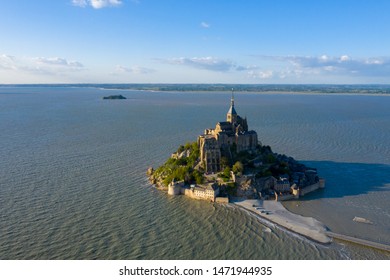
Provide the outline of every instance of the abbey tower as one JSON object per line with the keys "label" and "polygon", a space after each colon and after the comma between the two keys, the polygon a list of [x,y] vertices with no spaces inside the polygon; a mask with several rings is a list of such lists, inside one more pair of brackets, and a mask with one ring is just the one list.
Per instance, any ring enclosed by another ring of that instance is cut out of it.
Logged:
{"label": "abbey tower", "polygon": [[234,106],[234,95],[232,90],[231,104],[227,114],[226,122],[217,122],[215,129],[206,129],[203,135],[198,136],[198,143],[200,150],[200,159],[206,173],[221,172],[221,155],[231,159],[232,158],[231,154],[232,148],[238,153],[242,151],[254,151],[258,143],[257,133],[253,130],[249,131],[246,118],[241,118],[237,113]]}
{"label": "abbey tower", "polygon": [[231,105],[229,110],[227,114],[227,122],[234,123],[236,122],[237,118],[237,114],[234,107],[234,94],[232,89]]}

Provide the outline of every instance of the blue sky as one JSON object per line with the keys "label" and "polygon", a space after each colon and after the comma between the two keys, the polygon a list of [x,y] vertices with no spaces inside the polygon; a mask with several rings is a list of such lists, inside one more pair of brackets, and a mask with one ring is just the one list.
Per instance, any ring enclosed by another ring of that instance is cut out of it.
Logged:
{"label": "blue sky", "polygon": [[202,83],[339,83],[343,84],[390,83],[390,1],[370,0],[309,1],[297,0],[129,0],[0,0],[0,83]]}

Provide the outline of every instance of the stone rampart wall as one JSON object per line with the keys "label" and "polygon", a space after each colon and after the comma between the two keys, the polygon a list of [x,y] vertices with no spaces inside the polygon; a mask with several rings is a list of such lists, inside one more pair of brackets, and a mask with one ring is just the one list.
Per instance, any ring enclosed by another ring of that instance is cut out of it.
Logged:
{"label": "stone rampart wall", "polygon": [[300,196],[303,196],[307,194],[320,188],[320,182],[318,182],[314,184],[301,189],[300,190]]}

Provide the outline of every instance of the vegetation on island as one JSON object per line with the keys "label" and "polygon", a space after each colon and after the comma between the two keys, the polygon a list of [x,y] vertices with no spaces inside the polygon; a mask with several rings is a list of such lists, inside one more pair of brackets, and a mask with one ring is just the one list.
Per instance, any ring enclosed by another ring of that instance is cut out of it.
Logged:
{"label": "vegetation on island", "polygon": [[[245,151],[237,152],[233,144],[230,149],[230,157],[222,156],[220,161],[221,167],[221,171],[216,174],[206,174],[200,160],[200,151],[197,141],[180,146],[171,156],[166,162],[155,170],[151,168],[147,171],[152,183],[160,187],[166,187],[173,181],[183,181],[185,185],[200,184],[211,182],[216,182],[220,185],[221,195],[230,195],[237,196],[239,191],[243,192],[244,185],[249,184],[251,189],[252,193],[262,192],[264,179],[286,177],[293,183],[294,173],[299,172],[304,172],[310,168],[285,155],[278,154],[273,152],[270,146],[258,144],[255,151]],[[252,178],[249,183],[241,178],[248,177]]]}
{"label": "vegetation on island", "polygon": [[200,151],[197,142],[188,143],[183,146],[182,144],[178,149],[163,165],[156,169],[153,173],[154,178],[159,178],[160,183],[163,183],[163,186],[168,186],[169,183],[173,181],[183,181],[188,184],[194,183],[198,184],[202,184],[204,180],[203,172],[198,168],[195,167],[199,162]]}

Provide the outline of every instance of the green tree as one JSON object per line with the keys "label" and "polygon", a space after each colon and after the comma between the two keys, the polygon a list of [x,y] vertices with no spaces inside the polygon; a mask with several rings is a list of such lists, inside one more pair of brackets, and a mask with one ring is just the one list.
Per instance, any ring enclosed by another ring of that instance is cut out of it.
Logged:
{"label": "green tree", "polygon": [[276,162],[276,159],[274,155],[273,154],[269,154],[266,158],[267,163],[272,164]]}
{"label": "green tree", "polygon": [[244,167],[242,163],[239,161],[238,161],[233,165],[232,169],[235,174],[242,174],[243,170],[244,172]]}
{"label": "green tree", "polygon": [[192,146],[193,143],[187,142],[184,147],[186,151],[187,150],[190,150]]}
{"label": "green tree", "polygon": [[194,181],[198,184],[202,184],[204,182],[204,178],[202,173],[200,171],[196,170],[195,169],[192,173],[192,177],[191,175],[193,181]]}
{"label": "green tree", "polygon": [[185,149],[183,145],[180,145],[177,151],[177,153],[182,153]]}
{"label": "green tree", "polygon": [[178,159],[176,163],[178,165],[184,166],[187,165],[188,159],[183,157],[183,158]]}
{"label": "green tree", "polygon": [[230,178],[231,167],[230,169],[230,167],[226,167],[223,171],[222,176],[225,178]]}

